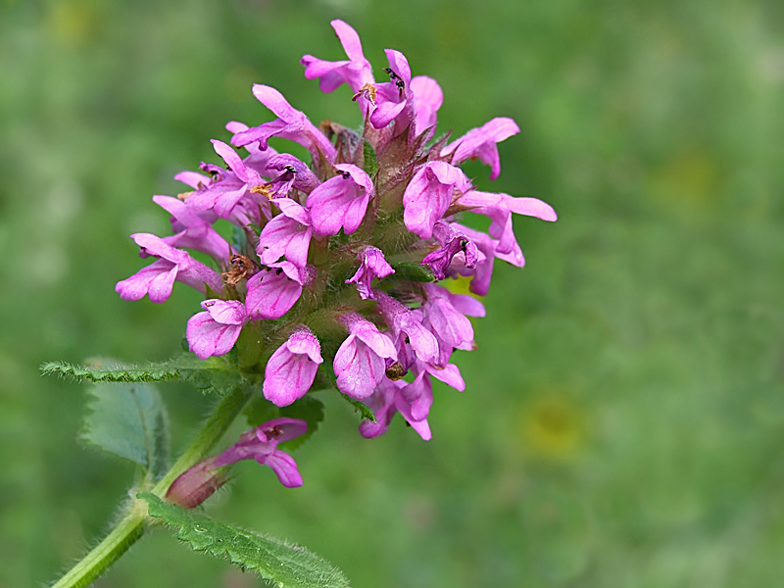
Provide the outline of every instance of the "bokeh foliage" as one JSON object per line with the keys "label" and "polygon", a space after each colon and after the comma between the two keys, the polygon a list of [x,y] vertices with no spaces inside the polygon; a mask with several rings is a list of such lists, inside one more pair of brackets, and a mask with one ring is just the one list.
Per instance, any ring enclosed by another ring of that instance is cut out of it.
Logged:
{"label": "bokeh foliage", "polygon": [[[34,585],[53,579],[109,521],[134,471],[77,443],[86,396],[83,386],[38,376],[41,362],[103,356],[129,361],[162,360],[178,352],[186,319],[198,309],[199,294],[179,285],[166,305],[120,302],[113,284],[141,268],[129,232],[167,232],[167,217],[149,198],[182,190],[170,177],[203,161],[217,161],[208,139],[229,137],[222,125],[233,119],[256,125],[270,116],[249,94],[253,81],[273,85],[316,122],[328,118],[354,125],[360,120],[345,88],[326,96],[300,74],[299,56],[342,57],[327,21],[341,16],[361,32],[367,55],[380,74],[385,46],[403,50],[416,73],[435,76],[446,93],[439,121],[458,135],[496,115],[512,116],[523,132],[501,145],[502,175],[494,184],[481,164],[466,167],[482,189],[540,196],[561,214],[557,225],[517,218],[518,237],[530,263],[521,271],[499,264],[486,318],[475,322],[479,350],[457,358],[469,387],[461,394],[438,386],[431,422],[435,440],[425,443],[399,423],[378,441],[360,439],[351,407],[326,394],[327,416],[316,436],[295,454],[306,484],[296,491],[280,487],[269,470],[252,465],[207,507],[221,519],[304,544],[344,570],[356,587],[641,586],[774,586],[784,575],[784,385],[784,206],[784,4],[775,0],[584,0],[373,2],[368,0],[184,2],[4,1],[0,5],[0,428],[0,587]],[[161,531],[139,545],[99,583],[103,586],[252,586],[257,580],[185,549]],[[172,447],[181,447],[210,400],[187,386],[162,383],[159,388],[172,416]]]}

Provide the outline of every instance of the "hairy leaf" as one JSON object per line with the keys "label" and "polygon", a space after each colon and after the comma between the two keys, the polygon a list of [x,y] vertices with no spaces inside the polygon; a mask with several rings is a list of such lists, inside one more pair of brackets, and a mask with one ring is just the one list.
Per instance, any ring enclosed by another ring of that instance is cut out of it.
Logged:
{"label": "hairy leaf", "polygon": [[281,449],[294,450],[305,442],[318,428],[319,424],[324,418],[324,406],[321,401],[311,396],[312,392],[286,407],[278,407],[261,396],[256,397],[248,406],[245,411],[247,418],[248,426],[255,427],[266,421],[281,417],[302,419],[307,422],[308,428],[306,433],[289,441],[280,444]]}
{"label": "hairy leaf", "polygon": [[42,375],[56,375],[78,381],[101,382],[147,382],[168,380],[180,378],[178,370],[164,363],[159,364],[131,365],[116,364],[110,367],[102,365],[89,365],[83,366],[60,362],[47,362],[41,368]]}
{"label": "hairy leaf", "polygon": [[260,535],[240,528],[216,521],[208,517],[165,502],[152,493],[140,493],[138,497],[147,501],[150,515],[156,518],[161,518],[169,525],[179,527],[177,538],[189,543],[192,549],[205,552],[217,557],[224,557],[244,569],[256,570],[262,578],[275,582],[279,588],[337,588],[350,586],[342,572],[318,556],[299,546],[265,535]]}
{"label": "hairy leaf", "polygon": [[213,357],[203,361],[188,353],[181,356],[165,362],[138,365],[120,363],[113,360],[99,359],[88,360],[88,365],[80,366],[62,362],[50,362],[43,365],[40,372],[45,375],[56,375],[77,381],[96,382],[149,382],[179,379],[189,381],[196,387],[204,391],[220,391],[240,381],[239,371],[225,359]]}
{"label": "hairy leaf", "polygon": [[168,420],[167,412],[158,392],[150,383],[100,383],[90,387],[89,391],[92,397],[88,406],[90,412],[86,415],[82,436],[84,440],[110,453],[136,463],[155,478],[161,476],[168,469],[169,449]]}

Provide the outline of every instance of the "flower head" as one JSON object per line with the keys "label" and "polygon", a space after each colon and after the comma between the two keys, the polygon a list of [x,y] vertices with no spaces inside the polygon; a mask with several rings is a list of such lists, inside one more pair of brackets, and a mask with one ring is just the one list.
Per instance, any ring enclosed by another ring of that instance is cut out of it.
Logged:
{"label": "flower head", "polygon": [[[189,349],[201,359],[233,352],[227,359],[252,383],[258,384],[272,411],[296,410],[315,382],[321,390],[331,384],[353,401],[366,403],[377,419],[359,426],[362,436],[373,437],[385,432],[398,412],[424,440],[432,437],[428,419],[433,403],[433,377],[460,391],[466,385],[453,359],[455,351],[475,349],[472,317],[485,316],[484,305],[473,296],[450,293],[449,280],[460,277],[469,279],[472,294],[487,295],[496,258],[520,267],[525,261],[512,224],[515,213],[554,222],[555,211],[539,199],[478,191],[459,164],[477,158],[491,167],[491,180],[501,173],[497,144],[520,131],[512,119],[499,117],[449,143],[448,134],[433,142],[444,93],[434,78],[414,74],[406,56],[394,49],[385,49],[387,66],[377,83],[356,32],[342,20],[331,21],[347,59],[332,62],[306,54],[301,61],[306,79],[317,80],[323,92],[332,92],[347,84],[345,99],[357,103],[364,123],[359,131],[328,120],[316,126],[271,86],[253,85],[253,94],[276,118],[254,127],[235,121],[227,124],[231,143],[213,139],[217,163],[202,163],[200,172],[182,172],[175,176],[192,190],[174,197],[156,196],[154,200],[171,214],[172,235],[164,238],[143,234],[133,235],[145,255],[158,258],[149,266],[116,286],[123,299],[136,300],[148,293],[153,302],[168,299],[174,280],[183,281],[208,295],[202,310],[187,322]],[[249,432],[202,470],[210,471],[250,457],[273,468],[286,486],[302,483],[295,463],[277,448],[277,442],[302,428],[291,419],[277,419]],[[297,142],[310,152],[310,162],[272,149],[267,141],[275,137]],[[462,224],[462,217],[473,214],[485,215],[491,221],[487,233]],[[235,226],[234,237],[228,241],[212,225],[221,218]],[[211,255],[217,268],[205,266],[179,247]]]}

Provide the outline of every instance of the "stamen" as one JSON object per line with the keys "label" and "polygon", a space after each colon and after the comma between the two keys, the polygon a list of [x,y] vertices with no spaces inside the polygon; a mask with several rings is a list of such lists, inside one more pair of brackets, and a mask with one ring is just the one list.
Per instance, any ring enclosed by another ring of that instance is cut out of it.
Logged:
{"label": "stamen", "polygon": [[268,199],[273,197],[271,190],[271,184],[266,183],[259,185],[253,186],[250,188],[250,192],[256,194],[260,194],[268,198]]}
{"label": "stamen", "polygon": [[364,84],[351,99],[355,101],[361,96],[365,97],[368,100],[375,106],[376,97],[377,93],[377,88],[373,85],[369,83]]}
{"label": "stamen", "polygon": [[242,281],[255,273],[255,263],[248,257],[236,254],[231,256],[230,260],[231,264],[231,269],[227,272],[222,273],[221,275],[227,285],[234,287]]}

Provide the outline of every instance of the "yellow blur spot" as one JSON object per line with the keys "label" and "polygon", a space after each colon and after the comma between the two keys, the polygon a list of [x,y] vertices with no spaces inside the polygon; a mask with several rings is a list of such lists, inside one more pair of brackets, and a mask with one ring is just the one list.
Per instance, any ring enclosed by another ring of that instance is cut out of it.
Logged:
{"label": "yellow blur spot", "polygon": [[67,45],[79,45],[89,40],[96,32],[98,25],[99,15],[95,7],[87,2],[75,0],[58,2],[53,4],[48,15],[47,24],[52,36],[58,41]]}
{"label": "yellow blur spot", "polygon": [[546,397],[538,400],[522,414],[522,434],[526,444],[533,454],[545,457],[559,459],[571,456],[580,446],[582,439],[582,429],[580,416],[574,405],[565,399],[554,397]]}
{"label": "yellow blur spot", "polygon": [[684,204],[700,208],[708,205],[715,196],[720,183],[718,165],[706,152],[695,150],[690,150],[682,152],[667,162],[651,176],[651,189],[653,197],[668,205],[680,205]]}
{"label": "yellow blur spot", "polygon": [[470,289],[471,277],[457,276],[458,277],[442,281],[439,285],[445,286],[447,290],[453,294],[463,294],[472,296],[477,299],[481,300],[483,297],[477,295],[471,292]]}

